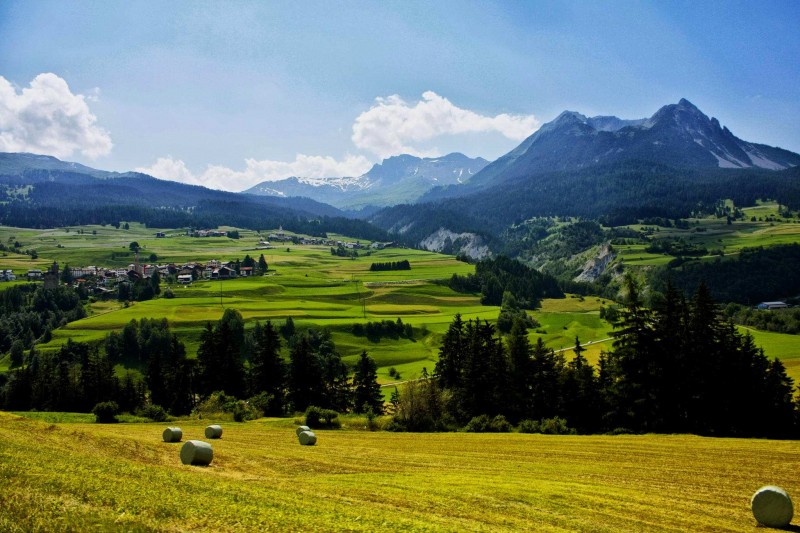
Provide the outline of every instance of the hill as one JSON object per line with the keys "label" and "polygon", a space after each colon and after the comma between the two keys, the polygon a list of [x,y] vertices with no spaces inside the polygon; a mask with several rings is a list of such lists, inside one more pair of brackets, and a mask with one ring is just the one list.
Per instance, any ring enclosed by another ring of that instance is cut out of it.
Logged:
{"label": "hill", "polygon": [[227,192],[158,179],[137,172],[115,173],[98,170],[46,156],[0,153],[0,224],[27,227],[59,227],[82,224],[114,224],[121,220],[142,222],[154,227],[213,227],[229,225],[255,229],[278,226],[313,234],[327,231],[344,232],[356,237],[380,239],[386,235],[361,221],[346,220],[343,212],[331,206],[306,198],[277,198]]}

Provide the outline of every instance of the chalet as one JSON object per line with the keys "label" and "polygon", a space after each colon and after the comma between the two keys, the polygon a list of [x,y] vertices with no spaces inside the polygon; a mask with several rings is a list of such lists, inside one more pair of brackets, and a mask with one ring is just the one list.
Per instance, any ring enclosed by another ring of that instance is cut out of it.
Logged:
{"label": "chalet", "polygon": [[156,238],[165,238],[166,236],[165,232],[157,232],[155,235]]}
{"label": "chalet", "polygon": [[16,280],[16,276],[14,275],[12,270],[0,270],[0,281],[12,281]]}
{"label": "chalet", "polygon": [[228,279],[235,278],[237,275],[235,270],[226,266],[223,266],[215,270],[218,279]]}
{"label": "chalet", "polygon": [[39,269],[32,269],[27,271],[27,277],[29,281],[31,280],[35,280],[42,279],[43,275],[43,272]]}
{"label": "chalet", "polygon": [[789,307],[787,303],[782,301],[775,301],[771,302],[763,302],[757,305],[757,309],[762,310],[769,310],[784,309]]}
{"label": "chalet", "polygon": [[240,273],[239,271],[240,276],[245,277],[252,276],[253,272],[253,267],[240,267]]}
{"label": "chalet", "polygon": [[202,276],[207,279],[211,279],[213,274],[214,268],[210,267],[212,266],[207,266],[203,271],[203,272]]}
{"label": "chalet", "polygon": [[191,274],[178,274],[177,279],[178,283],[183,284],[189,284],[193,281],[192,276]]}

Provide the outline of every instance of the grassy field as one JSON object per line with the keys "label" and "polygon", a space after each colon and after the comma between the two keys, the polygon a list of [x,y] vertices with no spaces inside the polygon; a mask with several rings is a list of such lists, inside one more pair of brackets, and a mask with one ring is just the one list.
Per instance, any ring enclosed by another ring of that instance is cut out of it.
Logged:
{"label": "grassy field", "polygon": [[[0,484],[0,531],[64,530],[337,531],[755,531],[748,498],[763,484],[778,484],[792,494],[800,493],[800,451],[795,442],[699,438],[688,436],[554,436],[511,434],[402,434],[345,430],[318,432],[318,446],[300,447],[289,420],[225,423],[223,438],[212,442],[215,458],[209,467],[183,466],[178,458],[181,445],[160,442],[165,424],[66,424],[35,421],[0,412]],[[203,427],[212,421],[180,421],[185,440],[203,438]]]}
{"label": "grassy field", "polygon": [[[441,336],[458,312],[466,319],[496,320],[499,308],[481,305],[477,296],[458,294],[435,281],[448,279],[453,273],[465,275],[475,268],[445,255],[409,249],[363,250],[357,259],[332,256],[328,246],[282,245],[266,250],[254,250],[260,235],[240,229],[241,239],[186,237],[181,230],[164,229],[168,238],[155,238],[156,229],[134,224],[128,230],[97,226],[40,230],[0,227],[0,242],[20,242],[22,249],[37,249],[40,259],[8,252],[0,258],[0,268],[13,268],[20,275],[29,268],[46,266],[56,259],[60,264],[124,266],[133,261],[127,246],[134,240],[144,247],[141,258],[156,254],[159,263],[235,259],[264,254],[270,268],[270,275],[217,282],[203,281],[187,286],[173,286],[175,298],[132,303],[128,308],[114,301],[92,303],[89,317],[55,331],[51,343],[37,347],[43,350],[56,349],[69,338],[79,341],[98,342],[133,319],[165,317],[194,355],[204,323],[220,318],[226,307],[240,310],[250,327],[257,321],[271,320],[279,325],[290,315],[298,327],[327,328],[346,363],[352,364],[364,348],[379,364],[379,381],[384,384],[396,381],[387,374],[393,366],[405,380],[417,378],[425,367],[430,372],[434,368]],[[609,350],[611,325],[599,318],[599,308],[610,303],[594,297],[543,300],[541,308],[531,314],[542,326],[529,335],[533,343],[540,335],[548,346],[563,351],[568,361],[577,335],[583,343],[593,342],[584,355],[595,364],[602,350]],[[718,230],[730,241],[764,237],[756,232],[800,237],[800,223],[735,222],[731,227],[716,219],[702,219],[709,231],[693,235],[704,238]],[[791,377],[800,382],[800,353],[796,336],[754,332],[757,341],[769,356],[784,359]],[[351,334],[352,323],[399,319],[414,326],[414,339],[383,339],[378,343]],[[620,250],[625,261],[646,264],[669,261],[668,256],[643,253],[644,245],[631,245]],[[398,261],[408,259],[412,270],[371,272],[370,263]],[[776,206],[769,204],[754,208],[755,216],[765,218],[777,214]],[[8,360],[0,360],[0,371],[7,370]],[[0,290],[12,284],[1,283]]]}
{"label": "grassy field", "polygon": [[[418,377],[424,367],[432,372],[438,352],[438,339],[458,312],[466,319],[497,319],[498,308],[481,306],[477,296],[458,294],[435,281],[447,279],[455,273],[463,275],[473,271],[474,267],[445,255],[409,249],[360,250],[356,259],[333,256],[328,246],[278,244],[272,249],[254,250],[261,237],[253,231],[240,230],[241,239],[186,237],[185,231],[164,229],[168,238],[154,238],[158,229],[132,224],[129,230],[98,226],[38,231],[0,226],[0,242],[19,241],[22,249],[36,249],[40,258],[34,261],[28,256],[8,253],[0,259],[0,268],[13,268],[20,276],[29,268],[43,268],[56,259],[61,265],[82,266],[90,265],[123,267],[134,261],[128,245],[135,240],[141,245],[140,261],[144,263],[151,254],[156,254],[158,263],[242,259],[248,254],[257,259],[262,252],[271,269],[268,275],[220,282],[200,281],[188,286],[172,286],[176,298],[137,302],[125,307],[115,302],[97,302],[90,305],[91,316],[55,331],[51,342],[37,347],[44,351],[56,349],[68,339],[87,342],[100,342],[110,331],[117,331],[131,320],[145,318],[167,318],[171,326],[186,344],[190,356],[196,352],[205,322],[219,319],[227,307],[241,312],[249,328],[257,321],[271,320],[280,325],[290,316],[298,328],[315,327],[329,330],[345,362],[353,363],[364,348],[378,361],[380,382],[391,382],[388,372],[393,366],[406,380]],[[350,334],[353,323],[397,319],[414,326],[414,339],[383,339],[377,343]],[[370,272],[372,262],[391,262],[408,259],[412,270]],[[351,240],[340,236],[330,236],[334,239]]]}
{"label": "grassy field", "polygon": [[[679,238],[691,244],[704,247],[710,252],[702,259],[712,259],[719,256],[710,253],[720,249],[726,255],[736,255],[743,247],[770,246],[780,244],[800,243],[800,219],[778,217],[778,206],[774,203],[764,203],[757,206],[743,209],[744,220],[734,220],[729,226],[725,218],[720,219],[713,217],[689,220],[691,228],[687,229],[667,228],[660,228],[652,234],[652,239]],[[614,245],[620,259],[626,264],[633,266],[651,266],[664,265],[675,258],[670,255],[646,252],[647,244]],[[640,230],[645,227],[634,224],[633,229]]]}

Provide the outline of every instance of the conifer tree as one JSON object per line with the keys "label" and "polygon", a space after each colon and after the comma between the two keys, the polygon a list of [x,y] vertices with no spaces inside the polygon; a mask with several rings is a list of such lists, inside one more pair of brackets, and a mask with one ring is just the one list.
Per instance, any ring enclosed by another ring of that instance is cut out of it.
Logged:
{"label": "conifer tree", "polygon": [[383,397],[381,393],[380,386],[377,381],[377,365],[364,349],[361,354],[359,359],[355,367],[352,381],[353,387],[353,399],[354,411],[358,413],[366,412],[369,410],[376,414],[383,414]]}
{"label": "conifer tree", "polygon": [[254,332],[255,341],[254,350],[250,358],[251,366],[251,394],[255,395],[264,392],[273,397],[268,409],[270,415],[278,415],[282,413],[284,402],[284,388],[286,377],[286,366],[280,355],[281,342],[277,329],[273,326],[272,322],[268,320],[263,327],[259,325]]}

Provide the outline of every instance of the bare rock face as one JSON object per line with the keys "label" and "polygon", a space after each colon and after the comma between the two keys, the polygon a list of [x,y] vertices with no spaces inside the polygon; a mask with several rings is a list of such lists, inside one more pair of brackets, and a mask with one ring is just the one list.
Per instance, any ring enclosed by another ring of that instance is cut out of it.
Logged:
{"label": "bare rock face", "polygon": [[585,264],[581,273],[573,279],[574,281],[583,282],[594,282],[604,273],[616,256],[611,249],[610,245],[606,244],[600,250],[597,256],[591,259]]}

